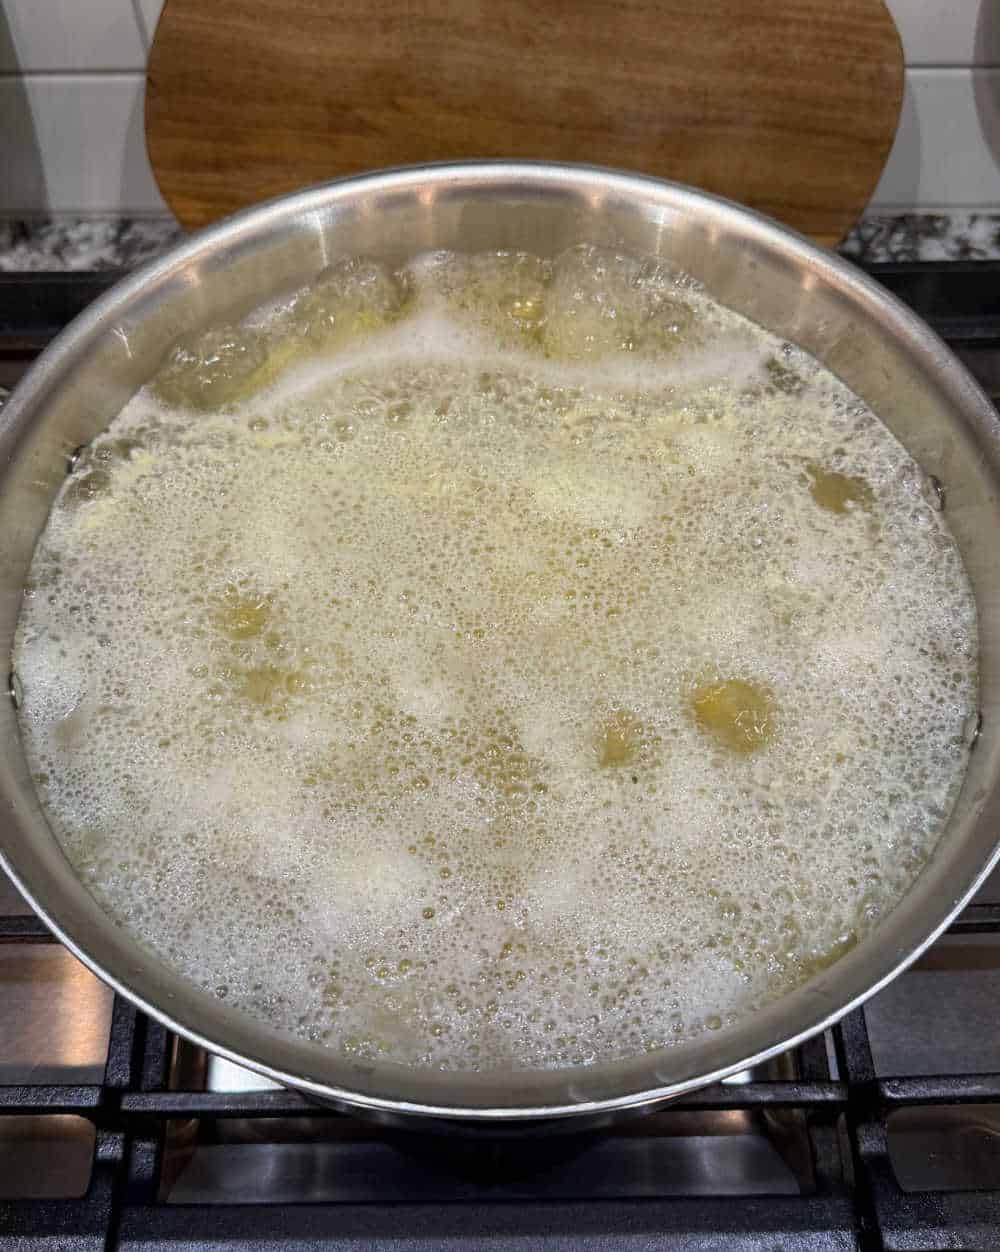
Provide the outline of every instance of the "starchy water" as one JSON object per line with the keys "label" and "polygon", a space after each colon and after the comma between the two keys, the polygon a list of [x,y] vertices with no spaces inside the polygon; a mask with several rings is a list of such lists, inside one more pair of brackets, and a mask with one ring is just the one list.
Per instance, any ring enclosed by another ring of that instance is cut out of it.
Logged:
{"label": "starchy water", "polygon": [[340,263],[293,297],[176,348],[157,376],[86,450],[60,494],[34,557],[15,646],[24,745],[51,824],[88,888],[134,939],[227,1003],[350,1056],[454,1069],[564,1066],[632,1055],[724,1028],[812,976],[855,945],[902,896],[932,850],[960,787],[967,751],[962,729],[977,703],[976,606],[958,551],[920,468],[872,412],[816,361],[711,300],[697,285],[653,262],[579,247],[550,262],[522,254],[426,255],[396,274],[361,258]]}

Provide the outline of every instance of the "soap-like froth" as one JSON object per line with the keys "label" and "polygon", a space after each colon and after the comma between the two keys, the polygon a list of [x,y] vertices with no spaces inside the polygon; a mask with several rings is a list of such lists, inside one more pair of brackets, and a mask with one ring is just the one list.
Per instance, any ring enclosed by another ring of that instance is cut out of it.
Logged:
{"label": "soap-like froth", "polygon": [[398,285],[366,263],[348,264],[255,323],[243,352],[237,329],[182,349],[87,451],[61,493],[35,555],[15,647],[24,740],[39,792],[66,851],[96,897],[140,942],[229,1003],[349,1055],[452,1068],[547,1067],[628,1056],[723,1027],[803,981],[854,945],[903,894],[931,851],[957,795],[967,756],[962,727],[977,703],[975,602],[956,547],[914,461],[864,405],[818,364],[648,263],[577,249],[554,263],[521,257],[423,258]]}

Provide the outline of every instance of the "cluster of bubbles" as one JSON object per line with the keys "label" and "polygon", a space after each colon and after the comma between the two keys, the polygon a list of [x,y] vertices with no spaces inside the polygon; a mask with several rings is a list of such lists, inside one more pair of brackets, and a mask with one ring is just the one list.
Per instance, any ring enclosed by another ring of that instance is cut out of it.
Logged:
{"label": "cluster of bubbles", "polygon": [[730,1024],[837,960],[893,905],[931,853],[966,766],[963,725],[976,704],[975,602],[956,547],[914,462],[887,429],[826,370],[654,263],[580,247],[550,262],[522,254],[424,256],[398,275],[362,258],[339,263],[306,289],[244,322],[185,342],[81,458],[54,508],[33,562],[15,647],[23,733],[39,793],[70,858],[99,900],[143,945],[231,1004],[350,1056],[459,1069],[576,1065],[653,1050]]}

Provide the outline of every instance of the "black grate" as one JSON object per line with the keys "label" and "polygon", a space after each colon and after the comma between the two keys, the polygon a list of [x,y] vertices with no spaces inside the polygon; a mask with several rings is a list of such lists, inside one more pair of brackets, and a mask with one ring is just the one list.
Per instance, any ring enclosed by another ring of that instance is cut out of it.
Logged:
{"label": "black grate", "polygon": [[[238,1249],[346,1250],[488,1249],[492,1252],[649,1252],[658,1248],[819,1251],[852,1249],[903,1252],[1000,1247],[1000,1179],[991,1191],[905,1192],[894,1177],[888,1151],[888,1117],[898,1109],[935,1104],[1000,1106],[1000,1073],[888,1078],[877,1076],[863,1011],[853,1012],[832,1030],[837,1076],[833,1077],[824,1039],[811,1040],[797,1051],[797,1079],[716,1085],[672,1103],[671,1112],[795,1110],[804,1124],[811,1156],[810,1183],[797,1195],[573,1199],[541,1199],[498,1181],[419,1202],[412,1193],[366,1202],[230,1204],[164,1203],[162,1179],[168,1132],[180,1119],[214,1127],[236,1119],[288,1119],[292,1124],[343,1117],[284,1089],[236,1093],[168,1089],[176,1040],[167,1030],[116,996],[104,1080],[91,1085],[23,1085],[0,1088],[0,1115],[76,1114],[97,1128],[91,1184],[81,1199],[0,1201],[0,1252],[113,1252],[234,1252]],[[1000,267],[989,263],[873,266],[872,272],[922,313],[958,347],[1000,349]],[[116,276],[22,275],[0,280],[0,360],[33,353]],[[951,933],[1000,935],[1000,905],[980,904],[966,908]],[[0,918],[0,943],[47,943],[54,939],[35,917]],[[361,1169],[372,1145],[359,1141],[344,1146]],[[494,1148],[477,1142],[468,1152],[488,1155]]]}

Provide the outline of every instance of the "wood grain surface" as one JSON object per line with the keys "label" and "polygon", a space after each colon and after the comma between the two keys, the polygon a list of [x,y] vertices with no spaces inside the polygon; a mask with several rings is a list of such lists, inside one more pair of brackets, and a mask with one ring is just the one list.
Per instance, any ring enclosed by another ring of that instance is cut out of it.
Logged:
{"label": "wood grain surface", "polygon": [[184,226],[196,227],[253,202],[333,177],[376,167],[472,157],[532,158],[591,162],[684,181],[741,201],[825,242],[835,242],[859,216],[877,183],[895,132],[902,97],[903,59],[897,31],[880,0],[396,0],[167,0],[151,52],[146,105],[147,145],[161,192]]}

